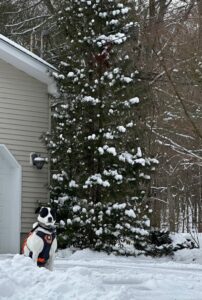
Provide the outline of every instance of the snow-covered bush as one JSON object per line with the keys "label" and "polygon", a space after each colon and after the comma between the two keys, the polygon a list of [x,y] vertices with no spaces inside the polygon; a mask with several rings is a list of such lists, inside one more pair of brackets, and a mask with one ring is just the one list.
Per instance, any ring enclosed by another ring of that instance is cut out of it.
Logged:
{"label": "snow-covered bush", "polygon": [[173,247],[173,251],[176,251],[187,248],[190,249],[197,248],[200,246],[197,243],[194,239],[192,235],[187,233],[188,234],[183,234],[177,233],[179,234],[172,234],[174,233],[170,234],[170,235],[172,242]]}
{"label": "snow-covered bush", "polygon": [[190,249],[197,248],[197,246],[190,234],[183,234],[175,233],[177,234],[172,234],[168,231],[161,230],[157,230],[155,231],[151,231],[150,230],[148,247],[146,253],[147,255],[158,256],[169,255],[173,255],[175,251],[176,251],[187,248]]}

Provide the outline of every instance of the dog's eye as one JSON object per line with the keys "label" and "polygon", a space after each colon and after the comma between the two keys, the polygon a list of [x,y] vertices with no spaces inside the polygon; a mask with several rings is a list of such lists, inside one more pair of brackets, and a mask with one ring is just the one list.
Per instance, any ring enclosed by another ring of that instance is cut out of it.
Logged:
{"label": "dog's eye", "polygon": [[47,208],[42,208],[40,212],[40,216],[43,218],[47,216],[48,214],[49,213]]}

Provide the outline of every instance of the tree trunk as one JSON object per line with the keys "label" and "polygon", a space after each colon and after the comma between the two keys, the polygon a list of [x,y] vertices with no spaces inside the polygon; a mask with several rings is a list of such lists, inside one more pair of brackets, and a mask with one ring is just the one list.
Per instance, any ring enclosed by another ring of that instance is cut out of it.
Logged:
{"label": "tree trunk", "polygon": [[175,232],[175,204],[174,199],[176,199],[172,196],[171,191],[171,187],[169,183],[167,189],[167,190],[169,210],[169,224],[170,230],[171,232]]}

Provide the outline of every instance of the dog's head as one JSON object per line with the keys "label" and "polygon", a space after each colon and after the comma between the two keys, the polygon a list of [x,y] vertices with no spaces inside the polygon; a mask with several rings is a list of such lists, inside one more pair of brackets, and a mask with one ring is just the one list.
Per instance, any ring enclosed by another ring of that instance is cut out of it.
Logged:
{"label": "dog's head", "polygon": [[55,211],[49,207],[40,207],[34,212],[37,213],[38,213],[38,219],[37,217],[38,222],[47,227],[53,227],[55,223],[56,219],[55,221],[56,216],[55,215]]}

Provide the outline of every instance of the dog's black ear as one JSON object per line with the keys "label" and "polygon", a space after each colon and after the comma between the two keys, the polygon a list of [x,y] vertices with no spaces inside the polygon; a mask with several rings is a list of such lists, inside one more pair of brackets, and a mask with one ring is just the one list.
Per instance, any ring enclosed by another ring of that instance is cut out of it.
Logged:
{"label": "dog's black ear", "polygon": [[35,211],[35,214],[38,214],[40,212],[41,208],[42,207],[38,207]]}
{"label": "dog's black ear", "polygon": [[56,218],[56,214],[57,212],[55,208],[51,208],[50,212],[52,215],[55,220]]}

